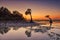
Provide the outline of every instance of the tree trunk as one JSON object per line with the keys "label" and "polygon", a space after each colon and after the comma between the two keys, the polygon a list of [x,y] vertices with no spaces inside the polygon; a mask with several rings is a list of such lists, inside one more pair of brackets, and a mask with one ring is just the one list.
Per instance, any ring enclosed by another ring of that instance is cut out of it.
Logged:
{"label": "tree trunk", "polygon": [[32,24],[33,20],[32,19],[32,15],[30,14],[31,19],[30,21]]}

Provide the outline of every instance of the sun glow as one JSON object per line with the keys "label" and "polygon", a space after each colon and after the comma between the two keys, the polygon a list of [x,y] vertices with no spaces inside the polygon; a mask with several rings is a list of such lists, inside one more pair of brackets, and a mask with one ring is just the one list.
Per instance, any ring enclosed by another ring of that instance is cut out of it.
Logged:
{"label": "sun glow", "polygon": [[[34,1],[2,1],[0,2],[0,6],[2,6],[7,7],[12,13],[15,9],[16,10],[21,13],[23,14],[24,18],[30,19],[30,15],[25,15],[25,11],[29,8],[33,11],[31,12],[32,14],[33,20],[37,19],[38,20],[42,19],[46,19],[45,16],[47,15],[51,15],[49,16],[53,19],[59,19],[60,17],[60,9],[56,7],[56,6],[52,4],[47,4],[42,2],[36,1],[38,2]],[[58,6],[59,6],[59,5],[58,4]]]}

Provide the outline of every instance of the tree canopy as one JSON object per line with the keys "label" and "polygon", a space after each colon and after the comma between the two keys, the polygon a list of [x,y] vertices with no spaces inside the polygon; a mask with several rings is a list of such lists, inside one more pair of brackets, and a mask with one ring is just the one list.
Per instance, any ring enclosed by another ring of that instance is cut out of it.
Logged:
{"label": "tree canopy", "polygon": [[4,7],[0,7],[0,20],[17,20],[21,21],[26,19],[22,16],[24,15],[22,14],[17,11],[13,11],[13,13],[11,13],[11,11]]}

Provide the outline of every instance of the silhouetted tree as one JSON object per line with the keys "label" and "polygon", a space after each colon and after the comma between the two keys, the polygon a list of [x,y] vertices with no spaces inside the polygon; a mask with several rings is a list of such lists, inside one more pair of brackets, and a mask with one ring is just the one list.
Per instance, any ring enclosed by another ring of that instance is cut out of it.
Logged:
{"label": "silhouetted tree", "polygon": [[44,17],[49,18],[50,26],[51,28],[52,22],[53,24],[52,20],[49,15],[47,15]]}
{"label": "silhouetted tree", "polygon": [[4,7],[1,7],[0,10],[0,20],[4,20],[4,21],[8,20],[12,20],[10,21],[15,20],[16,21],[17,20],[21,21],[25,21],[25,19],[22,14],[17,11],[13,11],[13,13],[11,13],[11,11]]}
{"label": "silhouetted tree", "polygon": [[10,19],[10,15],[11,13],[7,8],[1,7],[0,10],[0,19],[1,19],[5,20]]}
{"label": "silhouetted tree", "polygon": [[20,20],[21,21],[25,20],[22,14],[17,11],[13,11],[13,16],[17,19],[15,20]]}
{"label": "silhouetted tree", "polygon": [[31,18],[30,22],[32,23],[33,22],[31,13],[31,9],[26,9],[28,10],[24,13],[27,15],[29,14]]}
{"label": "silhouetted tree", "polygon": [[4,8],[4,7],[1,7],[0,10],[0,19],[3,19],[1,18]]}

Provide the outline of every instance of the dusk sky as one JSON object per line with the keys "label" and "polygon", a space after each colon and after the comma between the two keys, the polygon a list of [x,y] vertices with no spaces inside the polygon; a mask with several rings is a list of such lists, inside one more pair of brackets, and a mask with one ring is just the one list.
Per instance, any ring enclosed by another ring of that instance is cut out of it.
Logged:
{"label": "dusk sky", "polygon": [[3,7],[1,6],[8,8],[11,12],[15,10],[16,10],[23,14],[25,18],[30,19],[29,15],[25,15],[25,12],[29,7],[32,11],[32,15],[33,19],[38,19],[38,20],[42,19],[46,19],[45,16],[46,15],[51,15],[49,16],[53,19],[60,19],[60,1],[58,0],[0,0],[0,7]]}

